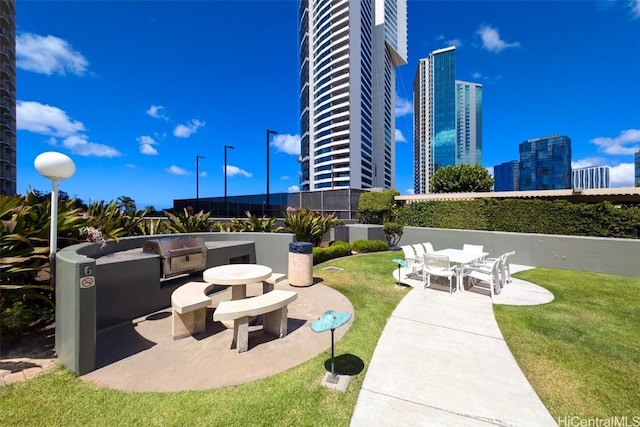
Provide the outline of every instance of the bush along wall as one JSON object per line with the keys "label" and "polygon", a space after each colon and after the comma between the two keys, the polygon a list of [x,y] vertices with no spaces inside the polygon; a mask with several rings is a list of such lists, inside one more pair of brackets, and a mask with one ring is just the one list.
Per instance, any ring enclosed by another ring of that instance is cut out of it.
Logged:
{"label": "bush along wall", "polygon": [[608,201],[594,204],[574,203],[562,200],[554,200],[506,199],[502,200],[484,199],[464,201],[433,201],[417,202],[397,209],[397,221],[407,226],[494,231],[599,237],[627,238],[636,239],[640,238],[640,206],[615,206]]}

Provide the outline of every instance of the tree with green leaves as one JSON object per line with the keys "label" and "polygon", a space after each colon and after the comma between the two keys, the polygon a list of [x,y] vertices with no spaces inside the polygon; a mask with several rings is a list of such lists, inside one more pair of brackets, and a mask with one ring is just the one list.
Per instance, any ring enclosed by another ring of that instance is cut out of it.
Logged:
{"label": "tree with green leaves", "polygon": [[395,216],[395,210],[397,206],[395,199],[400,193],[395,190],[385,190],[381,191],[373,191],[360,194],[358,205],[357,216],[358,222],[365,224],[382,224],[393,220]]}
{"label": "tree with green leaves", "polygon": [[137,210],[135,201],[131,197],[125,196],[121,196],[117,198],[116,202],[116,206],[124,212],[127,213],[135,213]]}
{"label": "tree with green leaves", "polygon": [[442,167],[435,171],[431,179],[431,192],[436,193],[476,192],[490,192],[494,184],[494,180],[490,175],[486,169],[479,165],[460,164],[460,165]]}

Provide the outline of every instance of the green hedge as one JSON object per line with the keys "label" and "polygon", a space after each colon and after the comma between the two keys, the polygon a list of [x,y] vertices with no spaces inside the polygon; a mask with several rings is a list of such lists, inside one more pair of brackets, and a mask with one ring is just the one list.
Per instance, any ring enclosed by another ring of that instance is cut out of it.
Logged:
{"label": "green hedge", "polygon": [[408,226],[459,229],[568,235],[625,238],[640,238],[640,206],[614,206],[609,201],[595,204],[573,203],[564,200],[492,199],[463,201],[433,201],[417,202],[397,209],[397,221]]}
{"label": "green hedge", "polygon": [[354,240],[351,245],[351,249],[355,252],[361,253],[387,251],[388,249],[388,244],[386,241],[378,240]]}
{"label": "green hedge", "polygon": [[326,261],[332,259],[351,255],[351,245],[347,242],[341,241],[337,241],[327,247],[313,247],[313,264],[315,265]]}

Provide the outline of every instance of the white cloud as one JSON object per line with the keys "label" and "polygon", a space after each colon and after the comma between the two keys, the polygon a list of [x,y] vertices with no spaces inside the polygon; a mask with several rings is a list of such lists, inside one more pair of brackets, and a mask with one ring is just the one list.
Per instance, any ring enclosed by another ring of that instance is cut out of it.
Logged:
{"label": "white cloud", "polygon": [[396,118],[413,113],[413,107],[411,101],[405,99],[398,96],[396,96],[395,109]]}
{"label": "white cloud", "polygon": [[576,169],[594,166],[599,166],[603,165],[605,161],[603,158],[597,157],[590,157],[586,158],[577,160],[571,162],[571,167],[572,169]]}
{"label": "white cloud", "polygon": [[415,192],[414,188],[410,188],[405,190],[405,193],[411,195],[415,194]]}
{"label": "white cloud", "polygon": [[479,72],[474,72],[470,75],[475,79],[479,79],[483,77],[481,73]]}
{"label": "white cloud", "polygon": [[137,169],[136,165],[132,164],[133,163],[129,163],[125,165],[126,168],[133,169]]}
{"label": "white cloud", "polygon": [[51,136],[49,143],[53,145],[57,144],[57,138],[62,138],[62,145],[73,153],[84,156],[113,157],[121,155],[118,150],[108,145],[90,142],[88,136],[84,134],[85,128],[82,122],[73,120],[60,108],[32,101],[22,101],[18,100],[16,104],[17,130],[24,130],[43,135]]}
{"label": "white cloud", "polygon": [[121,156],[120,152],[114,148],[104,144],[101,144],[88,141],[88,137],[85,135],[79,134],[77,135],[71,135],[63,139],[62,144],[65,148],[69,149],[72,153],[83,156],[112,157]]}
{"label": "white cloud", "polygon": [[640,0],[629,0],[629,5],[630,11],[633,17],[636,18],[640,19]]}
{"label": "white cloud", "polygon": [[445,46],[454,46],[457,48],[462,46],[463,44],[462,40],[458,39],[459,38],[450,39],[445,41],[445,36],[442,34],[435,38],[439,41],[444,41]]}
{"label": "white cloud", "polygon": [[608,154],[615,155],[629,155],[633,154],[640,149],[640,129],[630,129],[621,131],[619,135],[615,138],[607,137],[599,137],[593,138],[590,142],[598,146],[599,151],[602,151]]}
{"label": "white cloud", "polygon": [[487,25],[482,25],[477,33],[479,34],[482,40],[482,44],[483,48],[491,52],[497,53],[507,48],[520,46],[520,42],[511,42],[513,43],[506,42],[500,38],[499,32],[497,29]]}
{"label": "white cloud", "polygon": [[153,146],[158,144],[154,139],[149,136],[142,136],[137,138],[140,145],[139,149],[141,154],[150,155],[158,155],[158,152]]}
{"label": "white cloud", "polygon": [[168,168],[164,170],[167,172],[173,175],[189,175],[189,173],[184,169],[174,165],[172,165]]}
{"label": "white cloud", "polygon": [[66,112],[56,107],[31,101],[22,101],[18,100],[16,105],[17,125],[17,130],[25,130],[36,133],[63,137],[81,132],[85,130],[84,126],[81,122],[72,120],[67,116]]}
{"label": "white cloud", "polygon": [[491,177],[492,177],[496,176],[494,174],[494,167],[492,166],[490,166],[485,168]]}
{"label": "white cloud", "polygon": [[275,147],[277,151],[296,156],[300,154],[300,135],[280,134],[276,134],[270,144],[271,146]]}
{"label": "white cloud", "polygon": [[16,36],[16,66],[26,70],[44,74],[51,75],[56,73],[64,75],[68,72],[78,75],[83,75],[87,70],[88,62],[84,56],[78,52],[73,50],[71,46],[65,40],[50,35],[44,36],[28,33],[23,33]]}
{"label": "white cloud", "polygon": [[408,141],[406,139],[400,130],[396,128],[395,133],[395,141],[398,142],[404,142]]}
{"label": "white cloud", "polygon": [[[248,178],[252,177],[252,173],[246,171],[238,167],[230,165],[227,165],[226,173],[228,177],[229,176],[243,175]],[[224,171],[224,165],[223,167],[223,173]]]}
{"label": "white cloud", "polygon": [[280,180],[287,181],[285,180],[289,180],[292,178],[286,175],[284,175],[280,177]]}
{"label": "white cloud", "polygon": [[193,119],[185,124],[180,124],[173,130],[173,135],[180,138],[187,138],[193,134],[197,132],[198,128],[199,128],[205,125],[205,122],[197,119]]}
{"label": "white cloud", "polygon": [[146,114],[152,117],[166,120],[170,119],[163,113],[164,107],[159,105],[151,105],[147,111],[146,110]]}
{"label": "white cloud", "polygon": [[207,175],[209,174],[205,171],[201,171],[200,173],[199,171],[199,176],[204,178],[205,177],[209,176]]}
{"label": "white cloud", "polygon": [[292,193],[299,192],[300,190],[298,185],[293,185],[289,187],[288,187],[287,191],[288,193]]}
{"label": "white cloud", "polygon": [[634,187],[635,171],[635,167],[634,163],[621,163],[616,166],[610,166],[610,181],[612,187]]}

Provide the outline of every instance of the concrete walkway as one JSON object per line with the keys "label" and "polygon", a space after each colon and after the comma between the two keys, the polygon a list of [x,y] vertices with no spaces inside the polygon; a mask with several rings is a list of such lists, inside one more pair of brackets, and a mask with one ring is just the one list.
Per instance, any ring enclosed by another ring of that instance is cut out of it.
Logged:
{"label": "concrete walkway", "polygon": [[[440,426],[480,426],[489,425],[512,426],[552,426],[556,423],[531,386],[513,357],[496,323],[488,290],[473,288],[464,292],[455,292],[450,297],[447,286],[424,289],[419,281],[405,280],[407,284],[414,286],[397,307],[385,327],[368,368],[351,422],[351,426]],[[553,299],[553,295],[538,286],[514,278],[492,302],[521,305],[546,303]],[[514,272],[520,268],[512,266]]]}

